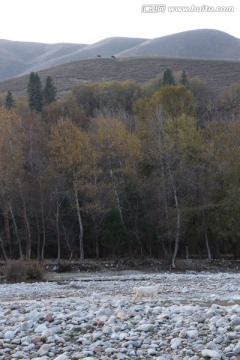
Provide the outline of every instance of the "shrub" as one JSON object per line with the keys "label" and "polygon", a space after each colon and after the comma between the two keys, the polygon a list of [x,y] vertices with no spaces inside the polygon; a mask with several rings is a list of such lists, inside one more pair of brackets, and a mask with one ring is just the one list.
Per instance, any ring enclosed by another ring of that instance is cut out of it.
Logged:
{"label": "shrub", "polygon": [[7,262],[5,269],[5,279],[9,282],[18,282],[32,280],[42,280],[44,277],[44,270],[38,262],[34,261],[15,260],[11,260]]}
{"label": "shrub", "polygon": [[43,279],[45,274],[43,273],[45,272],[43,266],[37,262],[31,261],[32,262],[28,262],[27,265],[26,272],[27,280],[41,280]]}
{"label": "shrub", "polygon": [[5,277],[8,282],[17,282],[25,280],[26,274],[26,265],[24,261],[18,260],[17,261],[11,260],[12,261],[8,261],[5,268]]}
{"label": "shrub", "polygon": [[71,263],[67,262],[60,262],[58,263],[57,272],[60,273],[70,272],[72,271],[72,267]]}

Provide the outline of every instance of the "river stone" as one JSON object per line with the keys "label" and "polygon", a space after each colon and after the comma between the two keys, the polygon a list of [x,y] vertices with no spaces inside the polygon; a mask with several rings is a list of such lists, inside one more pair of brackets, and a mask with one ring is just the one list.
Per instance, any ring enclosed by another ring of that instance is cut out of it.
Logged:
{"label": "river stone", "polygon": [[153,356],[157,354],[157,351],[153,349],[150,349],[147,351],[148,355]]}
{"label": "river stone", "polygon": [[202,349],[202,356],[208,357],[212,358],[221,359],[221,356],[217,351],[208,349],[204,349],[203,351]]}
{"label": "river stone", "polygon": [[119,340],[121,341],[125,339],[128,335],[128,333],[123,332],[119,334]]}
{"label": "river stone", "polygon": [[42,331],[41,335],[41,339],[45,339],[48,338],[53,335],[53,333],[51,329],[46,329]]}
{"label": "river stone", "polygon": [[226,352],[225,355],[227,358],[235,357],[236,353],[232,352],[234,351],[228,351],[230,352]]}
{"label": "river stone", "polygon": [[229,332],[225,334],[227,335],[226,336],[231,340],[238,339],[237,333],[235,332]]}
{"label": "river stone", "polygon": [[171,341],[171,348],[175,350],[179,347],[181,343],[181,339],[177,338],[173,339]]}
{"label": "river stone", "polygon": [[145,332],[150,332],[154,330],[154,328],[153,324],[142,324],[144,325],[140,325],[138,328],[138,330]]}
{"label": "river stone", "polygon": [[240,342],[239,345],[238,343],[236,347],[234,347],[233,352],[238,355],[239,353],[240,355]]}
{"label": "river stone", "polygon": [[6,331],[4,334],[4,339],[6,339],[10,340],[14,339],[15,335],[15,331]]}
{"label": "river stone", "polygon": [[34,331],[36,332],[34,333],[41,333],[48,328],[46,326],[45,324],[41,324],[37,326]]}
{"label": "river stone", "polygon": [[197,338],[199,334],[198,330],[190,330],[188,331],[187,332],[187,336],[190,338]]}
{"label": "river stone", "polygon": [[116,352],[116,349],[114,348],[106,348],[105,351],[105,353],[110,354],[112,354]]}
{"label": "river stone", "polygon": [[117,359],[120,360],[126,360],[130,358],[126,355],[122,353],[118,353],[117,355]]}
{"label": "river stone", "polygon": [[236,325],[240,325],[240,317],[235,317],[235,318],[231,320],[231,325],[238,326]]}
{"label": "river stone", "polygon": [[207,342],[206,349],[218,351],[218,348],[215,342],[211,341],[208,343]]}
{"label": "river stone", "polygon": [[51,313],[47,314],[44,318],[44,321],[46,321],[50,323],[54,321],[54,318],[52,314]]}
{"label": "river stone", "polygon": [[51,347],[51,345],[47,344],[43,344],[38,351],[38,353],[41,357],[48,354]]}

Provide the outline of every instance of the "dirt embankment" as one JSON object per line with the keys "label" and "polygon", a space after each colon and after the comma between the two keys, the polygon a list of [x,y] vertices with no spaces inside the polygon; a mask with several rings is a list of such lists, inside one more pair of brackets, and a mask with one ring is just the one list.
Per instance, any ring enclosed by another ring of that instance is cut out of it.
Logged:
{"label": "dirt embankment", "polygon": [[[176,269],[171,269],[167,261],[151,258],[146,258],[144,259],[128,259],[102,260],[88,259],[83,262],[75,260],[74,261],[62,260],[58,262],[55,260],[47,260],[42,263],[44,270],[48,273],[90,273],[115,273],[127,270],[132,270],[143,271],[147,273],[166,272],[178,273],[207,271],[210,272],[240,272],[240,260],[226,260],[222,259],[214,260],[200,259],[176,260]],[[4,280],[5,267],[6,263],[4,262],[0,262],[0,282]]]}
{"label": "dirt embankment", "polygon": [[141,270],[150,272],[173,271],[171,272],[200,271],[236,272],[240,271],[240,260],[223,260],[225,259],[214,260],[200,259],[176,260],[176,269],[170,269],[169,263],[167,261],[150,258],[146,258],[144,259],[131,259],[109,260],[85,260],[84,262],[76,261],[63,261],[59,264],[56,262],[46,261],[46,268],[50,271],[65,272],[72,271],[95,272],[131,270]]}

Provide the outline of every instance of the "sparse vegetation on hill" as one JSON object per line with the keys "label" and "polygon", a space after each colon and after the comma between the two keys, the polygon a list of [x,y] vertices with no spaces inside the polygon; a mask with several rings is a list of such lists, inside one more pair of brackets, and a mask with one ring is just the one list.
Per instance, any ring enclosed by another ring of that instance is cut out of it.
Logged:
{"label": "sparse vegetation on hill", "polygon": [[[124,37],[114,37],[105,39],[93,44],[88,45],[78,44],[46,44],[19,42],[4,40],[0,40],[0,81],[9,79],[45,69],[49,69],[61,64],[68,64],[79,60],[94,59],[118,59],[134,57],[150,57],[196,59],[202,59],[231,60],[240,61],[240,40],[226,33],[220,31],[208,29],[201,29],[199,30],[193,30],[153,39],[132,38]],[[123,80],[127,78],[118,78],[118,80]],[[150,79],[145,78],[145,82]],[[107,80],[113,79],[113,76]],[[101,81],[98,77],[97,81]],[[133,79],[133,77],[128,78]]]}
{"label": "sparse vegetation on hill", "polygon": [[[83,84],[98,82],[105,82],[113,80],[117,80],[122,81],[131,79],[139,84],[153,80],[158,80],[162,78],[163,74],[166,69],[171,69],[176,80],[179,81],[182,71],[185,70],[189,78],[197,76],[205,81],[214,94],[218,95],[234,83],[240,83],[239,62],[235,61],[196,60],[186,59],[181,59],[159,58],[143,58],[115,59],[105,58],[84,60],[59,66],[38,72],[42,82],[49,76],[52,78],[57,89],[58,96],[64,96],[69,94],[74,87]],[[16,78],[6,81],[0,83],[0,93],[5,93],[10,90],[15,95],[26,95],[28,75]]]}
{"label": "sparse vegetation on hill", "polygon": [[240,39],[234,37],[221,31],[209,29],[197,29],[199,30],[194,30],[182,32],[153,39],[144,42],[139,45],[116,54],[116,56],[123,57],[150,56],[172,57],[177,58],[213,59],[224,60],[240,60]]}
{"label": "sparse vegetation on hill", "polygon": [[0,40],[0,81],[18,76],[32,71],[47,68],[59,64],[64,63],[64,57],[80,49],[86,45],[80,44],[48,44],[28,42],[23,42],[4,40]]}

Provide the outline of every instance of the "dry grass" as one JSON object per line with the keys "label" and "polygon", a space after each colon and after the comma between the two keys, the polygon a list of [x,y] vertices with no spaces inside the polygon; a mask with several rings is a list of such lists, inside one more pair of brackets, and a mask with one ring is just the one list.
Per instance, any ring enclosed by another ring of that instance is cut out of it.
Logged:
{"label": "dry grass", "polygon": [[[59,96],[63,96],[69,93],[74,86],[91,82],[99,82],[113,80],[126,80],[131,79],[139,83],[143,83],[152,79],[161,77],[164,71],[168,68],[172,69],[176,77],[183,69],[187,72],[189,77],[198,76],[207,82],[210,88],[218,95],[226,88],[234,83],[240,83],[239,61],[198,60],[188,59],[158,58],[160,57],[148,57],[144,58],[128,58],[116,59],[104,58],[85,60],[69,63],[38,72],[43,82],[47,76],[51,76],[57,88]],[[10,90],[16,95],[26,95],[28,76],[24,76],[6,81],[0,83],[0,93]]]}
{"label": "dry grass", "polygon": [[16,282],[29,281],[38,281],[43,280],[45,271],[44,269],[39,262],[35,261],[13,260],[9,261],[8,261],[5,267],[4,272],[5,278],[7,282],[16,283]]}

